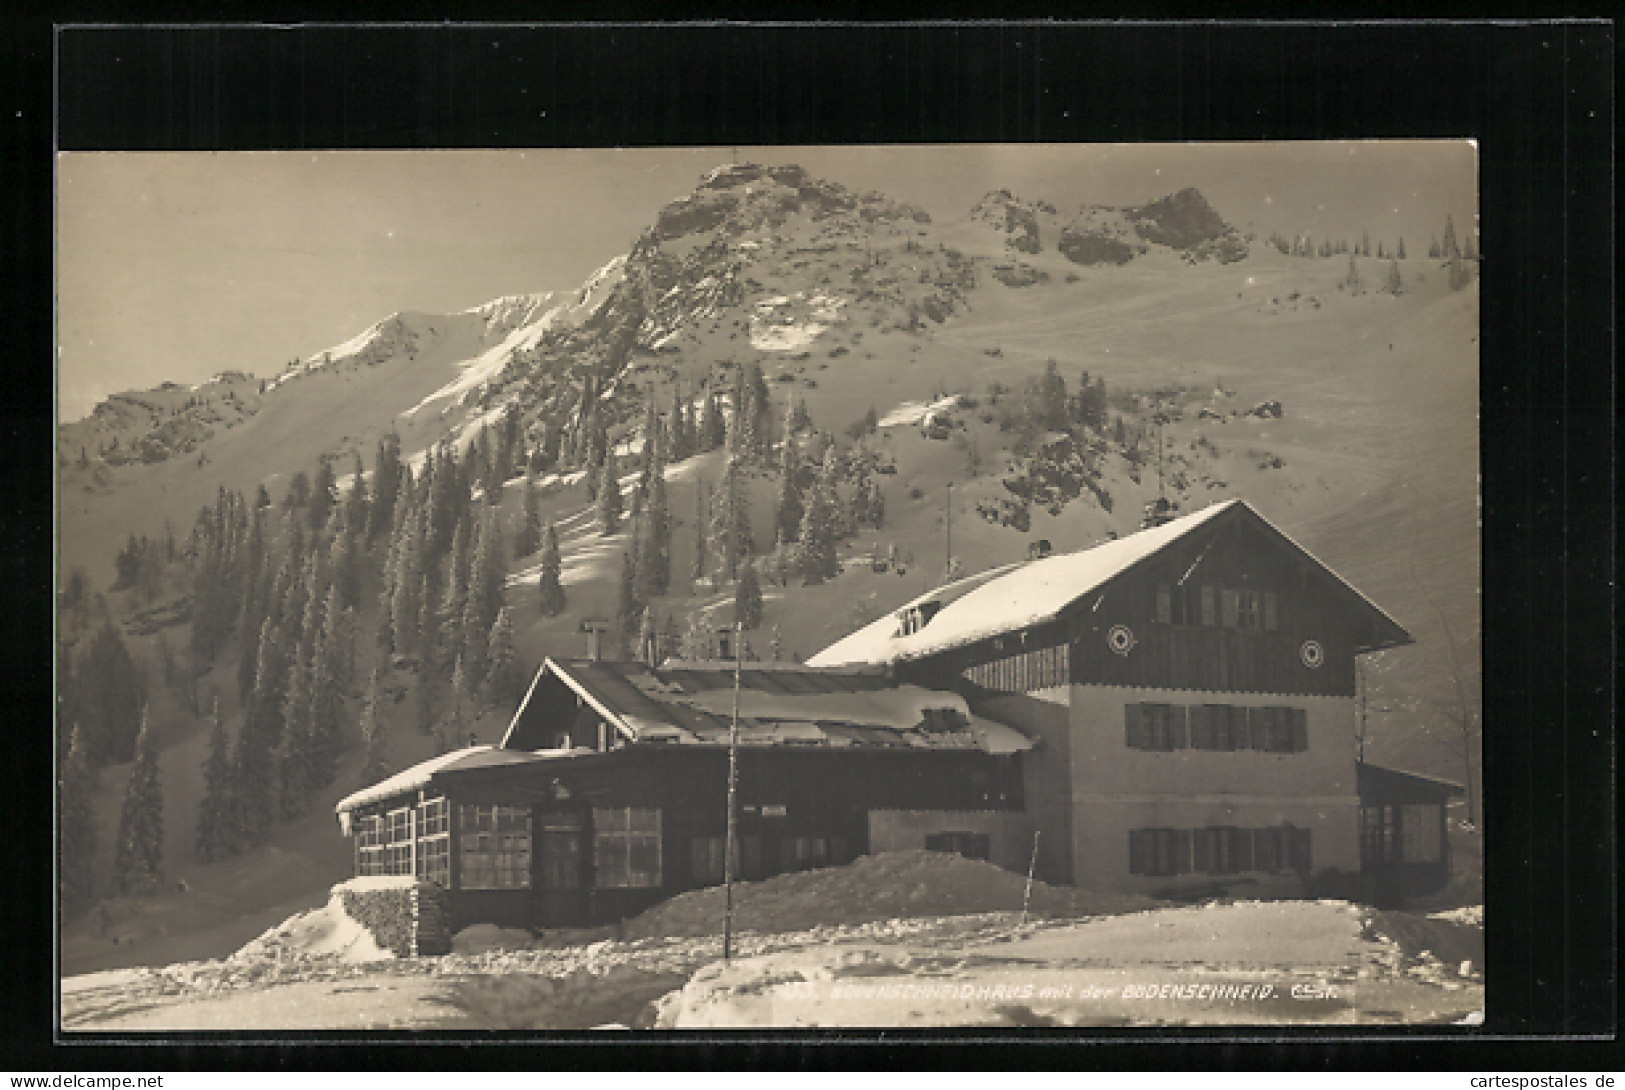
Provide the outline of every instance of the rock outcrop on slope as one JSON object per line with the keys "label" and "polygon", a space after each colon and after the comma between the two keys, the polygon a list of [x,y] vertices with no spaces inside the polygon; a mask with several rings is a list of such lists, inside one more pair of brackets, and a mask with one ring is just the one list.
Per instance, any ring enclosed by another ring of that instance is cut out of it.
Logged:
{"label": "rock outcrop on slope", "polygon": [[1242,260],[1248,255],[1247,241],[1216,212],[1197,189],[1188,188],[1144,205],[1120,208],[1100,205],[1086,207],[1063,231],[1057,249],[1076,264],[1124,264],[1147,251],[1148,244],[1166,247],[1178,251],[1193,262],[1212,258],[1224,263]]}

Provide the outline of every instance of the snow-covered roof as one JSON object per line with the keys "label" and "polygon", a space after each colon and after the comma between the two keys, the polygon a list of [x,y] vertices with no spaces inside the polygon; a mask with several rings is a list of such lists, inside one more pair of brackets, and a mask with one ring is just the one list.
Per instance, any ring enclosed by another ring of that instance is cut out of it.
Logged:
{"label": "snow-covered roof", "polygon": [[494,747],[486,745],[478,745],[448,752],[413,765],[381,781],[346,796],[335,805],[335,813],[345,814],[360,807],[419,789],[428,785],[433,774],[466,758],[489,751]]}
{"label": "snow-covered roof", "polygon": [[[875,669],[818,669],[799,664],[750,664],[740,670],[739,741],[745,746],[786,745],[978,749],[990,753],[1011,753],[1032,748],[1032,741],[1018,731],[974,715],[960,694],[895,683]],[[523,717],[542,677],[553,676],[632,745],[727,745],[730,734],[734,701],[733,664],[669,661],[658,669],[622,662],[564,663],[545,661],[501,745],[520,752],[551,731],[541,720],[528,724]]]}
{"label": "snow-covered roof", "polygon": [[[1085,551],[1051,556],[972,576],[925,594],[830,646],[808,660],[808,665],[821,666],[886,662],[915,659],[1055,619],[1070,603],[1242,501],[1231,500]],[[942,609],[917,631],[903,636],[898,614],[928,602],[942,603]]]}
{"label": "snow-covered roof", "polygon": [[[1124,572],[1224,514],[1239,509],[1246,510],[1366,604],[1403,637],[1388,643],[1408,642],[1403,629],[1383,611],[1306,550],[1277,529],[1242,500],[1232,499],[1083,551],[1023,562],[968,577],[927,593],[840,640],[808,659],[809,666],[826,667],[863,663],[888,664],[921,658],[1056,620],[1070,606]],[[909,610],[932,602],[940,608],[913,632],[904,635],[901,617]]]}

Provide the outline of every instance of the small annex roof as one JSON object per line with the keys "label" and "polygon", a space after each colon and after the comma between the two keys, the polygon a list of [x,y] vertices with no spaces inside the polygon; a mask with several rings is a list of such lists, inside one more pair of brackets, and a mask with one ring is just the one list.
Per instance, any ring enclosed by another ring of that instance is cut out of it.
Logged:
{"label": "small annex roof", "polygon": [[[1074,603],[1177,541],[1233,511],[1243,511],[1313,563],[1377,615],[1390,634],[1380,647],[1410,642],[1410,636],[1378,606],[1240,499],[1231,499],[1086,550],[1017,563],[974,575],[921,595],[809,658],[808,665],[822,668],[863,664],[884,665],[923,658],[1058,619]],[[909,610],[931,605],[938,608],[913,632],[904,633],[902,619]]]}
{"label": "small annex roof", "polygon": [[[960,694],[895,683],[880,669],[828,670],[774,663],[760,669],[750,663],[739,670],[740,745],[960,749],[977,749],[989,753],[1012,753],[1032,748],[1032,740],[1008,726],[974,715]],[[733,713],[734,668],[728,663],[671,661],[658,668],[627,662],[564,662],[548,659],[537,676],[553,675],[610,724],[627,744],[728,745]],[[501,745],[524,753],[524,734],[518,715]]]}
{"label": "small annex roof", "polygon": [[491,751],[492,747],[485,744],[452,751],[415,764],[376,783],[345,796],[335,804],[335,812],[342,815],[364,806],[420,789],[428,785],[434,773],[471,757]]}
{"label": "small annex roof", "polygon": [[1357,779],[1361,796],[1380,794],[1392,796],[1437,799],[1465,794],[1465,788],[1460,782],[1411,771],[1384,767],[1362,761],[1357,767]]}

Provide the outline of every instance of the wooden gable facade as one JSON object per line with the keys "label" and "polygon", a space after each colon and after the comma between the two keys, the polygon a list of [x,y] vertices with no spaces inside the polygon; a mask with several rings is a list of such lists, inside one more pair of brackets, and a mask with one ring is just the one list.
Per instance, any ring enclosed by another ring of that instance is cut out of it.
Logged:
{"label": "wooden gable facade", "polygon": [[1353,697],[1357,654],[1411,642],[1409,635],[1384,613],[1248,507],[1239,503],[1067,605],[1054,620],[897,664],[899,679],[937,687],[966,682],[994,692],[1026,692],[1073,684],[1176,690]]}

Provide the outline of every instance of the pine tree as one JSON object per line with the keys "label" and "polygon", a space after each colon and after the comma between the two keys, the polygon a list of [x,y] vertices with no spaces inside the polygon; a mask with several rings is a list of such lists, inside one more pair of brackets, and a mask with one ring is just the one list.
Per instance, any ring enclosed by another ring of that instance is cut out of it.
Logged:
{"label": "pine tree", "polygon": [[687,401],[682,385],[679,381],[673,385],[670,436],[670,460],[674,463],[680,463],[694,453],[693,438]]}
{"label": "pine tree", "polygon": [[642,613],[639,626],[636,658],[650,667],[659,666],[658,628],[655,618],[653,606],[646,606]]}
{"label": "pine tree", "polygon": [[527,473],[523,486],[522,499],[522,512],[519,528],[515,536],[514,555],[516,559],[528,556],[535,552],[540,545],[542,527],[539,502],[539,495],[535,487],[534,477]]}
{"label": "pine tree", "polygon": [[562,563],[555,524],[550,519],[543,532],[542,552],[538,585],[541,611],[544,617],[556,616],[564,610],[567,600],[561,582]]}
{"label": "pine tree", "polygon": [[381,713],[378,670],[374,669],[370,676],[359,726],[364,748],[364,757],[360,780],[363,786],[378,782],[387,776],[389,771],[387,728]]}
{"label": "pine tree", "polygon": [[1345,283],[1351,291],[1357,291],[1360,286],[1360,279],[1355,259],[1355,255],[1351,254],[1349,258],[1348,274],[1345,279]]}
{"label": "pine tree", "polygon": [[775,525],[778,536],[784,542],[794,541],[798,532],[803,512],[803,506],[799,481],[800,467],[800,458],[793,429],[787,424],[781,452],[781,483],[775,514]]}
{"label": "pine tree", "polygon": [[330,461],[324,457],[320,460],[316,477],[306,507],[309,528],[314,533],[319,532],[326,524],[331,511],[336,501],[336,476]]}
{"label": "pine tree", "polygon": [[749,518],[748,499],[745,493],[741,464],[737,458],[730,456],[726,463],[714,516],[715,537],[718,541],[722,574],[725,580],[734,580],[740,562],[754,551],[754,547]]}
{"label": "pine tree", "polygon": [[600,533],[606,537],[618,531],[623,510],[623,501],[616,472],[614,456],[606,458],[599,481],[597,503],[597,519]]}
{"label": "pine tree", "polygon": [[240,805],[239,822],[246,846],[259,843],[272,820],[276,803],[276,753],[283,731],[282,715],[287,683],[287,664],[271,618],[262,624],[255,680],[233,758]]}
{"label": "pine tree", "polygon": [[503,709],[514,707],[523,695],[525,679],[514,647],[513,628],[509,610],[505,606],[499,612],[490,632],[488,644],[488,671],[487,688],[491,701]]}
{"label": "pine tree", "polygon": [[1387,288],[1390,293],[1397,295],[1403,291],[1403,282],[1397,259],[1391,261],[1388,275]]}
{"label": "pine tree", "polygon": [[283,725],[280,741],[276,749],[278,815],[284,820],[296,818],[308,810],[315,786],[313,762],[315,744],[313,719],[314,693],[312,656],[307,649],[292,663],[282,714]]}
{"label": "pine tree", "polygon": [[316,788],[325,787],[333,781],[338,757],[341,749],[344,709],[342,672],[343,656],[338,645],[341,638],[339,630],[340,618],[336,611],[336,603],[329,600],[334,611],[329,625],[324,627],[315,647],[310,669],[311,698],[310,741],[308,764],[311,782]]}
{"label": "pine tree", "polygon": [[695,542],[691,573],[691,579],[697,582],[705,576],[708,565],[707,550],[708,528],[709,522],[706,498],[707,487],[703,480],[696,480],[696,505],[694,522],[695,530]]}
{"label": "pine tree", "polygon": [[832,446],[827,452],[818,480],[805,498],[805,506],[802,523],[799,530],[795,566],[806,584],[815,585],[838,574],[839,567],[836,549],[839,515],[834,483],[836,468],[836,453]]}
{"label": "pine tree", "polygon": [[630,657],[637,626],[645,604],[639,600],[636,582],[636,568],[634,558],[630,552],[623,552],[616,611],[617,630],[622,658]]}
{"label": "pine tree", "polygon": [[1396,254],[1397,260],[1406,260],[1406,250],[1402,235],[1398,240]]}
{"label": "pine tree", "polygon": [[59,871],[62,906],[65,915],[74,915],[88,907],[94,897],[96,885],[95,861],[97,840],[93,802],[98,793],[97,775],[91,764],[85,739],[81,729],[77,725],[72,730],[70,746],[59,777]]}
{"label": "pine tree", "polygon": [[212,702],[210,747],[203,770],[205,795],[199,810],[196,833],[196,853],[199,860],[206,864],[225,857],[237,849],[233,826],[236,814],[234,778],[230,760],[229,738],[221,716],[218,697]]}
{"label": "pine tree", "polygon": [[118,830],[114,866],[114,885],[119,893],[142,894],[155,890],[160,883],[163,854],[163,800],[159,778],[157,741],[144,708],[137,740],[135,762],[127,787]]}
{"label": "pine tree", "polygon": [[727,427],[713,389],[708,389],[702,406],[696,447],[702,452],[716,449],[726,443]]}
{"label": "pine tree", "polygon": [[375,542],[391,529],[402,482],[402,471],[399,436],[393,432],[380,439],[375,458],[375,471],[373,485],[373,498],[365,530],[366,538],[369,543]]}
{"label": "pine tree", "polygon": [[658,444],[652,464],[648,506],[645,518],[645,539],[638,556],[643,569],[640,577],[651,597],[665,594],[669,589],[671,577],[671,524],[663,448]]}
{"label": "pine tree", "polygon": [[471,681],[464,668],[463,658],[459,656],[455,662],[450,682],[447,713],[437,722],[435,733],[435,752],[437,756],[462,747],[468,734],[471,698]]}
{"label": "pine tree", "polygon": [[1452,216],[1447,215],[1447,223],[1444,231],[1442,247],[1442,254],[1445,259],[1454,259],[1461,256]]}
{"label": "pine tree", "polygon": [[741,570],[735,596],[734,616],[737,623],[745,630],[753,630],[760,626],[762,618],[763,598],[754,563],[747,560]]}
{"label": "pine tree", "polygon": [[345,505],[347,517],[346,524],[352,535],[364,536],[368,522],[369,506],[367,486],[364,467],[360,451],[353,452],[352,481]]}

